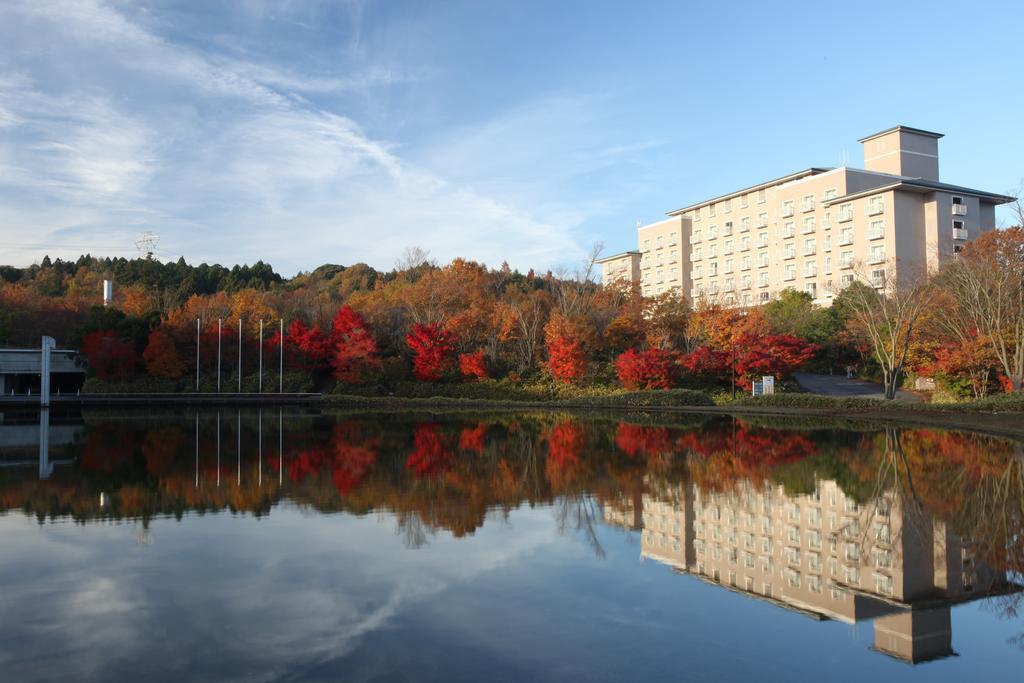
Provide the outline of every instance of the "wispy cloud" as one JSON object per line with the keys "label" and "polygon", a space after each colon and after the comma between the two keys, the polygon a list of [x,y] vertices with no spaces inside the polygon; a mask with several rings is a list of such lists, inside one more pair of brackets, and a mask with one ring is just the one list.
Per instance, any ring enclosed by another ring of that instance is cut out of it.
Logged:
{"label": "wispy cloud", "polygon": [[[33,243],[52,242],[51,255],[72,256],[81,249],[61,249],[59,238],[96,243],[97,249],[139,228],[158,230],[167,255],[230,262],[269,259],[286,272],[330,261],[364,261],[386,268],[405,245],[420,244],[444,260],[461,254],[496,264],[505,258],[520,268],[544,267],[581,253],[572,215],[540,205],[533,206],[510,193],[493,193],[465,176],[403,156],[397,143],[371,137],[344,110],[344,92],[414,81],[426,72],[419,67],[404,71],[374,65],[327,75],[310,75],[260,59],[246,60],[173,40],[132,19],[117,7],[92,0],[13,3],[0,7],[0,40],[11,47],[3,57],[17,76],[0,81],[0,198],[14,203],[21,222],[0,227],[0,242],[11,244],[31,234]],[[41,257],[41,249],[5,248],[3,261],[23,262]],[[90,220],[73,224],[54,223],[53,201]],[[314,103],[311,96],[332,93],[331,106]]]}

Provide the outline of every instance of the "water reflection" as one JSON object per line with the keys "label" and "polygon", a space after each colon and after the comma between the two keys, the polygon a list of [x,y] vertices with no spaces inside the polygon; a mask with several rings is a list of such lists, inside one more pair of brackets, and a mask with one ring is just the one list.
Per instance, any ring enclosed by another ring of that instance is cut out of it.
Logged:
{"label": "water reflection", "polygon": [[[951,606],[989,596],[1001,596],[1000,608],[1008,615],[1019,605],[1015,586],[1024,563],[1024,456],[1021,443],[972,434],[925,429],[864,428],[857,430],[693,417],[641,422],[542,414],[516,414],[473,419],[438,417],[426,420],[396,415],[335,417],[307,411],[263,410],[89,413],[51,425],[48,410],[34,426],[26,416],[7,416],[0,428],[0,512],[19,510],[42,521],[71,518],[82,524],[131,518],[146,528],[156,517],[227,511],[265,517],[284,499],[309,512],[392,513],[398,538],[410,549],[425,548],[440,531],[462,540],[523,506],[551,506],[556,531],[584,542],[597,559],[609,554],[602,528],[617,527],[639,535],[639,555],[711,584],[815,618],[851,623],[873,621],[875,650],[913,664],[954,655]],[[38,444],[27,435],[38,428]],[[25,456],[37,447],[36,462]]]}

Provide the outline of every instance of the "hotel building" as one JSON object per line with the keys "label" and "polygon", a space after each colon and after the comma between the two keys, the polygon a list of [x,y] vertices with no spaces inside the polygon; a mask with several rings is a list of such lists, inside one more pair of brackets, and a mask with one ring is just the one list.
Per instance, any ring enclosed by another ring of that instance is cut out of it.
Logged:
{"label": "hotel building", "polygon": [[765,303],[789,287],[809,293],[816,303],[828,305],[835,294],[858,277],[876,286],[883,287],[887,267],[917,271],[932,270],[959,250],[965,242],[995,227],[995,206],[1012,201],[1012,197],[939,182],[938,140],[943,134],[899,126],[862,138],[864,168],[810,168],[671,211],[665,220],[638,227],[638,249],[600,259],[604,283],[625,279],[640,285],[643,295],[652,296],[674,290],[692,301],[704,298],[728,305],[753,305]]}

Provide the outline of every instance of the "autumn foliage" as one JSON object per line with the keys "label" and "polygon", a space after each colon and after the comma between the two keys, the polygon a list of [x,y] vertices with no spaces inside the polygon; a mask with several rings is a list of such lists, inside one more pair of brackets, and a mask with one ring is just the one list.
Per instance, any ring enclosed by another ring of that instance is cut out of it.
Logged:
{"label": "autumn foliage", "polygon": [[447,333],[437,323],[427,324],[415,323],[406,338],[406,343],[414,355],[413,360],[414,375],[417,380],[424,381],[436,381],[442,378],[451,367],[452,361],[451,356],[454,350]]}
{"label": "autumn foliage", "polygon": [[87,361],[89,366],[101,379],[108,380],[124,381],[134,374],[138,359],[132,346],[119,338],[116,332],[112,330],[91,332],[83,337],[81,350]]}
{"label": "autumn foliage", "polygon": [[366,381],[369,372],[380,366],[377,345],[363,318],[349,306],[343,306],[334,317],[329,342],[333,349],[332,366],[335,379],[350,384],[360,384]]}
{"label": "autumn foliage", "polygon": [[483,379],[488,377],[488,372],[484,352],[481,350],[475,352],[460,354],[459,359],[459,366],[462,376],[469,379]]}
{"label": "autumn foliage", "polygon": [[676,364],[676,358],[674,353],[660,349],[650,349],[641,352],[634,349],[630,349],[616,357],[615,366],[618,377],[623,386],[629,389],[667,389],[671,386],[675,372]]}

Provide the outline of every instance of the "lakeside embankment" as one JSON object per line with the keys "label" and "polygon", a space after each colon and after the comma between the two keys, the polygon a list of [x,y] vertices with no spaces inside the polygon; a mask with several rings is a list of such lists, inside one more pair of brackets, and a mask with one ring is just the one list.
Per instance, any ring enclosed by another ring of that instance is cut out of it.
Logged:
{"label": "lakeside embankment", "polygon": [[[1024,438],[1024,396],[1002,394],[988,399],[954,404],[917,403],[861,398],[837,398],[810,394],[788,393],[759,397],[745,396],[733,399],[696,390],[617,391],[601,394],[588,391],[577,395],[553,394],[551,398],[521,398],[430,396],[370,396],[345,394],[289,393],[90,393],[52,397],[51,406],[248,405],[316,405],[328,410],[350,410],[384,412],[466,412],[523,410],[580,412],[595,411],[666,413],[803,418],[833,422],[884,423],[964,429]],[[0,397],[0,408],[38,408],[37,396]]]}

